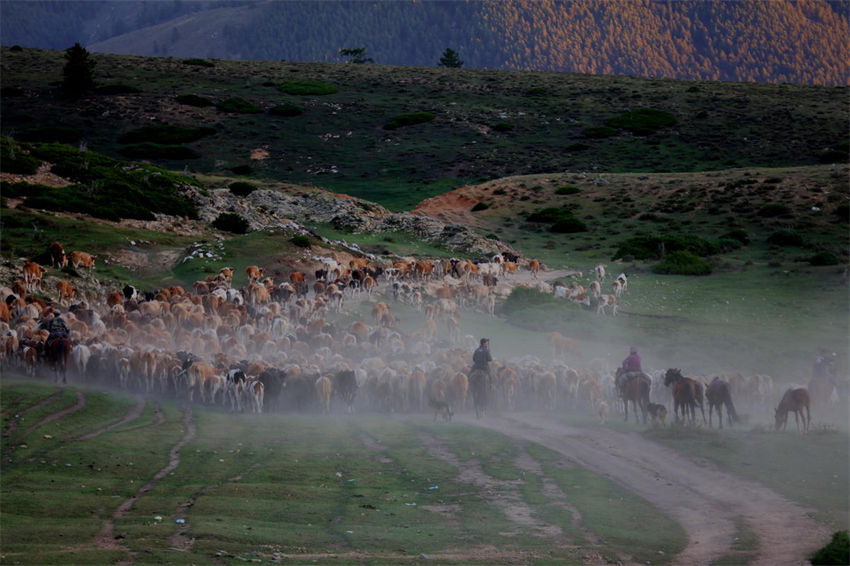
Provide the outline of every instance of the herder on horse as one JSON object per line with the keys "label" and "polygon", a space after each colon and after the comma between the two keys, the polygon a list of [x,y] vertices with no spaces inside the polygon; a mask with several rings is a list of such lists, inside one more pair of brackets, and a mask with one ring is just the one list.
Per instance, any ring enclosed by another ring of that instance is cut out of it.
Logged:
{"label": "herder on horse", "polygon": [[61,317],[61,314],[58,310],[54,312],[52,317],[48,317],[39,324],[39,329],[47,330],[49,334],[46,345],[58,338],[69,338],[69,330],[67,325]]}
{"label": "herder on horse", "polygon": [[487,400],[487,392],[489,385],[489,363],[492,359],[489,349],[489,339],[481,338],[479,347],[475,351],[473,355],[473,365],[470,371],[469,376],[470,386],[475,410],[476,414],[476,418],[480,418],[484,413]]}
{"label": "herder on horse", "polygon": [[39,324],[39,329],[47,330],[49,334],[44,348],[44,352],[48,360],[56,373],[56,382],[61,377],[63,383],[66,383],[66,374],[68,362],[72,346],[69,337],[69,330],[67,325],[61,317],[61,313],[58,310],[54,312],[52,317],[48,317]]}
{"label": "herder on horse", "polygon": [[632,346],[628,357],[624,359],[621,366],[616,373],[616,379],[615,381],[618,392],[622,392],[623,388],[629,381],[635,377],[645,375],[642,370],[641,363],[641,359],[637,351],[636,347]]}

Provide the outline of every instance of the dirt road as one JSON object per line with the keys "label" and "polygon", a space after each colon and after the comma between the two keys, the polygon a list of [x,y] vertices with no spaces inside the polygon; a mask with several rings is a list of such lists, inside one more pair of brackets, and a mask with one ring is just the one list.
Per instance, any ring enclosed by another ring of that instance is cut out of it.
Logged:
{"label": "dirt road", "polygon": [[536,442],[561,454],[584,468],[603,475],[651,502],[686,531],[689,541],[683,552],[675,558],[672,563],[686,565],[709,564],[730,553],[736,535],[735,520],[743,520],[758,538],[757,558],[750,564],[767,566],[809,564],[806,557],[829,541],[829,529],[808,517],[810,511],[755,482],[720,470],[708,462],[690,459],[645,439],[637,433],[622,433],[603,428],[589,429],[572,427],[550,421],[543,415],[522,413],[485,418],[479,421],[468,417],[463,421],[496,431],[509,437]]}

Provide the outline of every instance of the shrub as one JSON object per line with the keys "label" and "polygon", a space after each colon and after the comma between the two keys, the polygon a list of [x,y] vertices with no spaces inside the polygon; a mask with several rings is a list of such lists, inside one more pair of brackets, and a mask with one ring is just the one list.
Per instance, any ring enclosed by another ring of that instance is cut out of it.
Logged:
{"label": "shrub", "polygon": [[503,305],[503,312],[507,315],[533,307],[550,305],[555,307],[561,304],[562,302],[550,295],[535,289],[518,286],[513,289]]}
{"label": "shrub", "polygon": [[338,89],[336,86],[326,83],[318,81],[286,81],[279,88],[284,92],[291,95],[328,95],[337,93]]}
{"label": "shrub", "polygon": [[102,95],[112,95],[131,94],[142,93],[141,89],[127,84],[110,84],[97,87],[95,90],[96,93]]}
{"label": "shrub", "polygon": [[237,165],[230,168],[231,172],[238,175],[249,175],[253,172],[253,168],[249,165]]}
{"label": "shrub", "polygon": [[417,113],[403,114],[395,116],[388,121],[382,128],[386,130],[394,130],[403,127],[429,122],[435,120],[435,114],[424,112]]}
{"label": "shrub", "polygon": [[288,103],[284,103],[273,107],[269,109],[269,114],[279,116],[291,117],[300,115],[303,113],[303,109],[296,105]]}
{"label": "shrub", "polygon": [[688,251],[698,256],[703,257],[713,255],[719,252],[719,246],[694,235],[681,235],[669,234],[667,235],[644,235],[628,238],[619,245],[613,259],[624,258],[628,256],[638,260],[659,259],[666,253],[677,251]]}
{"label": "shrub", "polygon": [[291,238],[290,241],[295,246],[303,248],[309,247],[311,245],[310,238],[305,235],[296,235]]}
{"label": "shrub", "polygon": [[581,143],[575,143],[570,145],[566,146],[565,150],[572,152],[580,151],[584,151],[590,148],[589,144]]}
{"label": "shrub", "polygon": [[606,125],[610,127],[624,129],[630,131],[636,135],[649,135],[662,128],[674,125],[677,121],[676,117],[671,113],[663,110],[652,108],[642,108],[615,116],[606,121]]}
{"label": "shrub", "polygon": [[834,215],[840,220],[846,221],[850,219],[850,205],[846,204],[838,205],[834,211]]}
{"label": "shrub", "polygon": [[746,231],[742,229],[735,229],[721,235],[721,239],[732,239],[736,240],[742,244],[746,245],[750,243],[750,239]]}
{"label": "shrub", "polygon": [[573,233],[588,231],[587,225],[579,219],[573,216],[570,216],[561,218],[550,227],[550,231],[554,233]]}
{"label": "shrub", "polygon": [[811,564],[815,566],[845,564],[850,564],[850,533],[846,531],[836,531],[833,535],[831,541],[825,546],[814,553],[810,558]]}
{"label": "shrub", "polygon": [[494,195],[506,195],[507,193],[508,192],[504,189],[498,188],[500,189],[495,189],[493,192]]}
{"label": "shrub", "polygon": [[196,159],[202,157],[199,153],[192,149],[184,146],[176,145],[166,145],[148,142],[136,144],[130,144],[118,150],[118,153],[126,157],[134,159],[152,159],[175,160]]}
{"label": "shrub", "polygon": [[490,207],[487,203],[479,201],[472,207],[471,212],[475,212],[488,209]]}
{"label": "shrub", "polygon": [[38,168],[42,161],[31,155],[25,153],[22,147],[16,142],[4,136],[0,139],[0,161],[3,171],[8,173],[23,174],[33,174],[37,172]]}
{"label": "shrub", "polygon": [[52,142],[70,144],[79,141],[82,137],[82,132],[75,128],[64,126],[47,126],[25,130],[21,132],[16,136],[19,141],[30,142],[44,142],[48,143]]}
{"label": "shrub", "polygon": [[159,144],[177,144],[193,142],[204,137],[214,135],[216,132],[215,128],[209,127],[200,127],[194,128],[175,125],[150,125],[130,130],[119,137],[118,141],[123,144],[140,143],[149,142]]}
{"label": "shrub", "polygon": [[721,237],[718,241],[718,245],[721,251],[724,252],[735,251],[733,250],[739,249],[743,246],[742,242],[736,239],[732,238],[727,238]]}
{"label": "shrub", "polygon": [[527,216],[526,220],[529,222],[550,223],[556,222],[566,216],[570,216],[570,213],[563,208],[548,207],[533,212]]}
{"label": "shrub", "polygon": [[216,105],[219,110],[224,112],[248,114],[260,113],[264,112],[261,107],[245,100],[239,97],[231,97],[221,102]]}
{"label": "shrub", "polygon": [[790,214],[791,210],[788,206],[783,204],[777,203],[770,203],[761,207],[758,212],[759,216],[767,218],[771,217],[775,217],[783,215]]}
{"label": "shrub", "polygon": [[206,67],[213,67],[215,66],[213,62],[208,61],[204,59],[196,58],[189,58],[182,61],[185,65],[199,66]]}
{"label": "shrub", "polygon": [[602,139],[610,137],[617,135],[617,129],[607,126],[599,126],[584,129],[582,133],[585,137],[593,139]]}
{"label": "shrub", "polygon": [[653,266],[652,272],[662,274],[695,275],[707,275],[711,273],[711,267],[709,263],[691,252],[684,250],[678,250],[668,254],[658,263]]}
{"label": "shrub", "polygon": [[803,242],[802,236],[798,233],[792,230],[781,230],[772,233],[767,239],[767,242],[772,245],[783,247],[792,246],[801,246]]}
{"label": "shrub", "polygon": [[500,132],[506,132],[510,131],[514,129],[514,125],[504,122],[499,122],[492,126],[493,130]]}
{"label": "shrub", "polygon": [[827,149],[822,152],[819,156],[819,161],[822,163],[843,163],[848,161],[848,152],[840,149]]}
{"label": "shrub", "polygon": [[176,98],[176,101],[181,104],[197,107],[206,107],[214,105],[213,101],[207,98],[198,95],[192,94],[186,94],[182,95],[178,95]]}
{"label": "shrub", "polygon": [[837,256],[833,253],[828,251],[821,251],[809,258],[809,264],[813,266],[830,266],[839,264],[839,260]]}
{"label": "shrub", "polygon": [[229,190],[234,194],[238,196],[246,196],[258,188],[252,184],[242,181],[237,181],[229,184]]}
{"label": "shrub", "polygon": [[213,227],[220,230],[238,234],[243,234],[247,232],[249,228],[249,224],[247,220],[239,214],[233,213],[221,213],[212,223]]}
{"label": "shrub", "polygon": [[556,189],[555,194],[560,195],[571,195],[580,193],[582,191],[579,187],[571,185],[566,185]]}
{"label": "shrub", "polygon": [[526,90],[526,96],[536,97],[541,96],[545,96],[549,94],[549,90],[544,87],[534,87]]}

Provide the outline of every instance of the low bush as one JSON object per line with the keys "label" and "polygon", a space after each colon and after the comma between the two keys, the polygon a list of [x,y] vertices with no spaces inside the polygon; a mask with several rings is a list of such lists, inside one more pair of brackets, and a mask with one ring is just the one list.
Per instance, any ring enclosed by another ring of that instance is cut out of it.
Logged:
{"label": "low bush", "polygon": [[746,245],[750,243],[750,238],[746,231],[742,229],[735,229],[721,235],[721,239],[733,239],[739,241],[741,244]]}
{"label": "low bush", "polygon": [[850,534],[846,530],[834,532],[831,540],[828,544],[811,555],[810,560],[811,564],[815,566],[820,566],[846,564],[850,564]]}
{"label": "low bush", "polygon": [[231,172],[238,175],[249,175],[253,173],[253,169],[250,165],[246,165],[237,165],[230,168]]}
{"label": "low bush", "polygon": [[598,126],[584,129],[582,133],[585,137],[593,139],[602,139],[610,137],[617,136],[618,130],[609,126]]}
{"label": "low bush", "polygon": [[846,163],[850,158],[847,151],[839,149],[827,149],[820,153],[819,160],[822,163]]}
{"label": "low bush", "polygon": [[489,206],[487,203],[479,201],[471,208],[471,211],[474,212],[485,210],[489,208]]}
{"label": "low bush", "polygon": [[839,264],[839,260],[837,256],[833,253],[828,251],[821,251],[810,257],[808,261],[810,265],[815,266],[830,266]]}
{"label": "low bush", "polygon": [[109,84],[100,86],[95,89],[95,94],[106,95],[111,95],[132,94],[141,93],[142,90],[131,85],[123,84]]}
{"label": "low bush", "polygon": [[238,196],[246,196],[257,189],[257,187],[247,182],[241,181],[237,181],[230,184],[228,188],[234,194]]}
{"label": "low bush", "polygon": [[296,105],[288,103],[277,105],[269,109],[269,114],[278,116],[291,117],[300,115],[303,113],[303,109]]}
{"label": "low bush", "polygon": [[500,189],[495,189],[493,192],[494,195],[506,195],[507,193],[508,192],[504,189],[498,188]]}
{"label": "low bush", "polygon": [[565,185],[567,186],[558,187],[555,192],[556,195],[572,195],[580,193],[582,191],[579,187],[571,185]]}
{"label": "low bush", "polygon": [[613,128],[620,128],[631,132],[636,135],[648,135],[653,133],[662,128],[674,125],[677,121],[676,116],[667,111],[653,108],[641,108],[615,116],[606,121],[606,125]]}
{"label": "low bush", "polygon": [[35,174],[41,164],[41,160],[25,152],[23,147],[12,139],[3,136],[0,140],[0,160],[4,172],[19,174]]}
{"label": "low bush", "polygon": [[783,247],[794,246],[802,246],[803,242],[803,239],[801,235],[795,231],[791,230],[782,230],[771,233],[767,239],[767,242],[772,245]]}
{"label": "low bush", "polygon": [[583,143],[576,143],[568,145],[564,149],[571,152],[584,151],[590,149],[590,145]]}
{"label": "low bush", "polygon": [[295,246],[303,248],[309,247],[311,245],[310,238],[305,235],[296,235],[291,238],[290,241]]}
{"label": "low bush", "polygon": [[743,246],[742,242],[736,239],[732,238],[727,238],[721,237],[718,241],[718,246],[722,252],[728,252],[733,251],[739,249]]}
{"label": "low bush", "polygon": [[556,307],[563,303],[551,295],[532,288],[518,286],[514,287],[504,304],[502,310],[506,315],[510,315],[516,312],[530,308],[549,305]]}
{"label": "low bush", "polygon": [[587,225],[579,219],[573,216],[570,216],[561,218],[550,227],[550,231],[554,233],[571,233],[584,232],[588,230]]}
{"label": "low bush", "polygon": [[149,142],[159,144],[176,144],[189,143],[208,136],[214,135],[216,132],[215,128],[209,127],[188,127],[176,125],[150,125],[131,130],[121,135],[118,139],[119,143],[128,144]]}
{"label": "low bush", "polygon": [[25,130],[17,134],[17,140],[25,142],[40,142],[49,143],[53,142],[67,144],[77,143],[82,137],[82,132],[76,128],[64,126],[47,126]]}
{"label": "low bush", "polygon": [[709,263],[691,252],[684,250],[678,250],[665,255],[663,259],[652,267],[652,272],[660,274],[695,275],[706,275],[710,274],[712,270]]}
{"label": "low bush", "polygon": [[790,214],[792,210],[787,205],[779,203],[770,203],[761,207],[758,212],[759,216],[767,218],[775,217]]}
{"label": "low bush", "polygon": [[238,234],[245,234],[249,228],[249,224],[247,220],[239,214],[233,213],[221,213],[212,223],[213,227],[220,230]]}
{"label": "low bush", "polygon": [[658,259],[673,251],[688,251],[697,256],[704,257],[716,254],[721,250],[717,245],[698,236],[690,235],[670,234],[666,235],[642,235],[629,238],[620,243],[612,259],[619,259],[629,257],[640,260]]}
{"label": "low bush", "polygon": [[850,220],[850,205],[846,204],[838,205],[834,211],[834,215],[840,220],[846,221]]}
{"label": "low bush", "polygon": [[571,215],[569,211],[562,208],[548,207],[533,212],[528,215],[526,219],[529,222],[548,223],[552,223]]}
{"label": "low bush", "polygon": [[182,61],[185,65],[199,66],[206,67],[213,67],[215,66],[213,62],[208,61],[204,59],[196,58],[189,58]]}
{"label": "low bush", "polygon": [[386,130],[394,130],[403,127],[429,122],[435,120],[435,114],[424,112],[417,113],[403,114],[392,117],[382,128]]}
{"label": "low bush", "polygon": [[186,94],[182,95],[178,95],[176,98],[176,101],[181,104],[186,105],[197,107],[204,107],[213,106],[214,102],[208,98],[193,94]]}
{"label": "low bush", "polygon": [[148,142],[136,144],[130,144],[118,150],[119,154],[132,159],[148,159],[175,160],[198,159],[202,155],[190,148],[178,145],[167,145]]}
{"label": "low bush", "polygon": [[493,130],[499,132],[506,132],[510,131],[514,129],[514,125],[504,122],[499,122],[492,126]]}
{"label": "low bush", "polygon": [[239,97],[231,97],[217,104],[216,107],[221,111],[231,113],[252,114],[264,112],[260,106],[247,101]]}
{"label": "low bush", "polygon": [[334,85],[318,81],[288,81],[281,84],[280,89],[284,92],[291,95],[328,95],[338,93],[338,88]]}

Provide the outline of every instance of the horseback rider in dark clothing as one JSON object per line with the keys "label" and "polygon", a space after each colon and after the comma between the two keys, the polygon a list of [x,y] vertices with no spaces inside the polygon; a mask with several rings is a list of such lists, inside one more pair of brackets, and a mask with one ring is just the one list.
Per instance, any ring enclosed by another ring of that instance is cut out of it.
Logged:
{"label": "horseback rider in dark clothing", "polygon": [[46,342],[50,342],[57,338],[67,338],[69,335],[69,330],[67,325],[60,315],[60,311],[54,311],[53,316],[44,320],[40,323],[38,328],[46,330],[50,333]]}
{"label": "horseback rider in dark clothing", "polygon": [[479,347],[475,351],[473,355],[473,365],[470,371],[470,386],[477,418],[479,418],[484,414],[484,410],[486,406],[489,377],[489,363],[492,359],[489,349],[489,339],[481,338]]}

